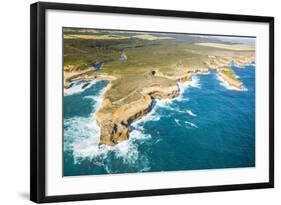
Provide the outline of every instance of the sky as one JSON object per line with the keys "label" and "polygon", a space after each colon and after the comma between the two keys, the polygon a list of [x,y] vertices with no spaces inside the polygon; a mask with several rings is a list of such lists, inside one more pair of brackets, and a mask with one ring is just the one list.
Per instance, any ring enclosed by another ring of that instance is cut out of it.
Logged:
{"label": "sky", "polygon": [[227,42],[236,43],[240,43],[254,45],[255,43],[255,39],[257,38],[253,37],[243,37],[227,36],[214,36],[200,35],[200,37],[205,38],[211,38],[216,39]]}

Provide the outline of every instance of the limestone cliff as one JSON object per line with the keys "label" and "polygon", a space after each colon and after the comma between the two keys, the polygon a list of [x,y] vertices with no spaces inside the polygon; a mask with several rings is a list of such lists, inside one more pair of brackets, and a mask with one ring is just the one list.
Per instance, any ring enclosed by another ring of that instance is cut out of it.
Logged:
{"label": "limestone cliff", "polygon": [[168,87],[163,87],[160,85],[156,85],[146,86],[139,91],[140,97],[138,100],[115,107],[109,99],[105,99],[100,109],[96,114],[96,119],[101,130],[100,140],[100,144],[113,145],[129,138],[129,125],[142,117],[148,113],[152,108],[153,103],[153,99],[173,98],[179,96],[179,89],[176,85]]}
{"label": "limestone cliff", "polygon": [[[176,83],[181,83],[191,81],[193,74],[202,73],[208,73],[210,68],[211,69],[215,70],[223,80],[238,89],[242,89],[242,83],[235,76],[234,72],[229,65],[232,63],[242,66],[253,61],[252,56],[232,57],[208,56],[203,63],[203,67],[198,67],[196,66],[178,70],[172,70],[172,72],[165,72],[155,69],[143,74],[139,74],[137,78],[133,75],[123,73],[123,78],[118,75],[110,75],[93,72],[89,67],[86,70],[73,72],[68,69],[65,69],[64,76],[64,87],[68,88],[71,83],[78,80],[83,80],[87,81],[95,79],[103,79],[111,81],[110,85],[116,82],[113,87],[114,87],[115,93],[111,92],[113,89],[109,86],[105,95],[101,106],[96,113],[96,120],[100,128],[100,144],[110,145],[111,146],[126,140],[128,140],[131,126],[130,124],[141,118],[152,110],[154,99],[171,99],[180,95],[180,90]],[[121,86],[123,90],[129,90],[125,94],[120,92],[120,87],[116,90],[116,86]],[[124,79],[130,79],[130,81],[124,81],[123,79],[125,75],[130,76]],[[119,96],[119,98],[114,98],[115,96]],[[134,86],[131,90],[130,86]]]}

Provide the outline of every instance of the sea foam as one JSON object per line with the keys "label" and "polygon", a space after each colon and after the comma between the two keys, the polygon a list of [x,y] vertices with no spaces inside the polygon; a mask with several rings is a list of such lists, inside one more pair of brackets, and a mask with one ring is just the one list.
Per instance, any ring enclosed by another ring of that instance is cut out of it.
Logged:
{"label": "sea foam", "polygon": [[[216,74],[217,78],[220,82],[220,85],[229,90],[242,91],[248,91],[248,89],[244,86],[242,86],[242,89],[239,89],[233,86],[232,86],[227,82],[220,76],[218,75],[220,74]],[[239,75],[238,78],[240,78]]]}
{"label": "sea foam", "polygon": [[[100,81],[101,80],[95,80],[88,82],[84,81],[80,81],[74,82],[70,88],[64,89],[64,96],[72,95],[75,94],[80,93],[89,88],[93,85]],[[87,84],[88,83],[90,84],[88,85],[87,86],[83,88],[83,86]]]}
{"label": "sea foam", "polygon": [[185,121],[185,123],[192,127],[197,128],[199,127],[195,124],[191,122],[187,121]]}
{"label": "sea foam", "polygon": [[178,83],[178,85],[180,89],[181,93],[182,92],[191,87],[196,88],[201,88],[199,77],[197,75],[193,75],[192,78],[192,80],[187,82],[182,83]]}
{"label": "sea foam", "polygon": [[[150,143],[151,135],[146,133],[143,126],[146,122],[157,121],[161,120],[161,115],[156,111],[160,108],[167,109],[182,113],[188,113],[189,115],[196,116],[191,110],[184,111],[173,106],[173,102],[176,100],[184,100],[189,101],[186,97],[163,100],[156,100],[156,104],[151,112],[132,124],[133,129],[130,133],[130,137],[128,140],[121,142],[114,146],[99,145],[100,137],[100,129],[96,121],[95,113],[100,107],[102,100],[102,96],[106,89],[105,87],[98,95],[88,96],[83,97],[94,101],[93,113],[88,117],[76,117],[69,119],[65,119],[64,124],[66,128],[64,133],[65,141],[65,150],[70,150],[72,151],[75,163],[80,163],[81,160],[88,159],[92,161],[96,164],[103,167],[109,173],[114,173],[115,169],[110,161],[108,156],[111,155],[120,160],[129,167],[141,167],[141,171],[148,171],[150,168],[149,161],[145,155],[140,155],[138,145],[144,143]],[[94,80],[90,85],[83,89],[84,82],[77,82],[70,88],[65,90],[65,95],[70,95],[81,92],[88,88],[92,85],[96,83]],[[185,83],[179,85],[182,93],[189,87],[200,88],[199,79],[197,76],[193,76],[191,82]],[[178,125],[182,126],[179,120],[174,120]]]}
{"label": "sea foam", "polygon": [[69,119],[65,119],[64,122],[65,129],[64,130],[64,149],[65,151],[69,150],[73,153],[74,163],[79,163],[83,160],[88,159],[97,165],[102,166],[109,173],[114,173],[116,169],[110,162],[108,156],[111,154],[113,154],[115,158],[121,159],[121,161],[131,167],[138,166],[144,171],[148,171],[150,168],[148,159],[144,156],[140,156],[138,150],[138,144],[135,142],[142,143],[151,137],[151,136],[142,132],[140,127],[136,124],[136,129],[131,132],[129,140],[121,142],[114,146],[99,145],[100,139],[100,128],[97,123],[95,113],[99,108],[102,102],[102,97],[106,89],[106,87],[100,91],[98,95],[94,96],[85,96],[85,98],[91,99],[95,102],[93,106],[93,113],[88,117],[74,117]]}
{"label": "sea foam", "polygon": [[90,158],[95,155],[104,155],[104,150],[99,150],[99,143],[100,129],[96,121],[95,113],[99,108],[102,102],[102,96],[107,88],[103,88],[96,96],[85,96],[94,101],[93,108],[93,113],[88,117],[75,117],[68,119],[64,119],[64,125],[67,129],[64,129],[64,133],[65,149],[67,150],[69,149],[73,151],[74,159],[77,162],[78,159],[88,157],[86,158]]}
{"label": "sea foam", "polygon": [[191,116],[195,117],[198,116],[191,111],[193,110],[186,110],[187,114],[189,114]]}
{"label": "sea foam", "polygon": [[178,119],[174,119],[175,123],[179,126],[181,127],[183,125],[181,125],[179,120]]}

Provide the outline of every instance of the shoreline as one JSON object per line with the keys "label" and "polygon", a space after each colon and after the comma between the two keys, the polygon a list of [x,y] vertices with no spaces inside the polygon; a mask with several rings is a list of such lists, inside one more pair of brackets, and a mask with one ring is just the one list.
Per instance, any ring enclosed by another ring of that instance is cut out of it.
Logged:
{"label": "shoreline", "polygon": [[243,90],[243,86],[242,82],[238,81],[239,80],[234,80],[230,78],[224,74],[218,71],[217,74],[222,81],[234,89],[234,90],[241,91]]}
{"label": "shoreline", "polygon": [[217,80],[220,82],[221,86],[225,87],[225,89],[229,90],[238,91],[240,92],[245,90],[244,85],[243,87],[243,84],[241,88],[237,88],[237,87],[231,85],[225,80],[217,73],[216,74]]}
{"label": "shoreline", "polygon": [[83,72],[74,78],[71,78],[71,83],[84,80],[85,81],[106,80],[109,82],[104,91],[101,97],[101,103],[95,114],[97,123],[100,129],[100,144],[112,146],[128,139],[131,131],[132,124],[153,112],[152,103],[156,100],[158,101],[167,100],[171,101],[176,99],[182,95],[182,86],[189,85],[193,82],[195,76],[200,75],[205,75],[210,74],[210,70],[215,70],[220,80],[237,90],[242,91],[243,89],[242,82],[235,84],[236,83],[233,79],[229,78],[219,71],[223,68],[210,69],[212,68],[204,69],[197,69],[190,71],[185,74],[169,76],[157,71],[154,73],[156,77],[171,79],[174,81],[174,85],[165,85],[154,83],[147,85],[147,84],[137,90],[134,90],[134,94],[140,94],[139,98],[125,103],[132,93],[118,100],[119,102],[114,101],[112,102],[105,96],[112,86],[112,81],[117,80],[117,77],[103,74],[99,75],[88,76]]}
{"label": "shoreline", "polygon": [[95,75],[95,71],[91,68],[87,68],[86,71],[80,72],[64,72],[63,77],[64,75],[64,88],[66,89],[70,88],[72,84],[78,81],[91,81],[96,79],[99,80],[103,80],[112,81],[117,79],[117,77],[109,75],[103,74]]}
{"label": "shoreline", "polygon": [[[101,166],[106,170],[103,174],[112,173],[118,174],[127,172],[126,169],[121,169],[120,173],[110,166],[113,169],[105,169],[112,161],[106,161],[109,155],[117,156],[120,158],[114,158],[114,160],[126,161],[122,167],[135,166],[136,162],[143,163],[142,152],[152,145],[165,142],[166,138],[162,138],[162,131],[159,135],[149,130],[155,126],[157,130],[157,124],[164,126],[163,132],[170,129],[165,128],[165,116],[166,116],[177,111],[168,110],[168,107],[174,107],[174,103],[177,103],[177,98],[165,100],[161,100],[158,106],[167,106],[164,108],[156,107],[141,119],[131,125],[137,129],[131,131],[129,139],[113,146],[103,145],[99,145],[99,133],[95,134],[95,138],[88,137],[86,142],[78,138],[77,139],[73,153],[74,154],[69,156],[81,161],[76,161],[75,166],[81,166],[80,162],[83,160],[89,160],[90,162],[94,162],[93,166]],[[192,128],[190,127],[192,126],[177,116],[180,114],[176,114],[175,118],[179,120],[182,128],[176,125],[170,117],[172,125],[170,126],[174,129],[186,129],[190,128],[188,132],[196,132],[196,127]],[[189,107],[194,113],[198,115],[197,122],[195,118],[185,118],[190,122],[194,123],[199,129],[202,129],[200,116],[205,115],[205,113],[196,112],[197,106],[193,107]],[[203,79],[207,77],[209,82],[217,79],[210,78],[210,76],[216,76],[216,72],[211,72],[209,76],[198,75],[202,89],[197,92],[202,92],[204,87]],[[186,92],[193,90],[193,94],[196,96],[197,89],[191,87],[187,88]],[[140,170],[145,164],[139,164],[136,169]],[[148,160],[155,159],[150,157],[154,155],[148,155]],[[166,147],[161,147],[164,155]],[[90,121],[95,122],[95,118],[93,116]],[[191,96],[184,94],[184,95],[192,100]],[[155,171],[153,167],[149,172]],[[79,132],[76,132],[77,137],[79,137]],[[185,149],[183,144],[180,149]],[[193,81],[185,83],[188,84],[193,83]],[[92,172],[95,174],[99,175],[98,172]],[[84,146],[76,146],[82,144],[82,141]],[[166,112],[161,112],[163,108]],[[157,118],[162,118],[158,122]],[[194,79],[196,79],[196,75],[194,75]],[[232,92],[227,90],[224,92]],[[89,133],[89,136],[94,134]],[[85,154],[84,150],[88,151]],[[158,158],[161,159],[161,154]],[[217,86],[221,86],[218,83]],[[181,105],[184,105],[184,101]],[[102,90],[106,87],[105,85]],[[146,165],[149,167],[150,164]]]}
{"label": "shoreline", "polygon": [[[148,117],[152,114],[153,114],[158,103],[165,101],[172,102],[173,100],[177,100],[183,93],[186,89],[181,86],[185,86],[183,87],[188,86],[195,82],[197,82],[196,76],[202,74],[208,74],[211,72],[206,72],[208,73],[195,73],[191,75],[189,75],[188,81],[183,82],[181,81],[175,82],[175,84],[171,90],[171,87],[159,89],[163,92],[166,92],[162,90],[168,90],[168,93],[166,96],[162,97],[156,96],[158,97],[152,97],[151,94],[154,91],[149,91],[152,92],[146,91],[142,91],[143,97],[147,99],[146,100],[147,104],[140,110],[135,109],[137,108],[132,108],[136,110],[136,111],[132,113],[127,115],[125,120],[116,120],[113,129],[115,133],[118,133],[117,141],[114,141],[106,139],[102,139],[102,135],[101,138],[100,144],[102,144],[112,146],[121,142],[125,140],[128,140],[131,132],[134,131],[134,124],[140,122]],[[104,123],[101,121],[104,121],[97,116],[97,119],[96,119],[98,123],[100,128],[102,129]],[[173,95],[168,94],[174,92],[175,92],[173,89],[177,89],[175,94]],[[101,109],[100,109],[96,111],[97,115],[99,115],[99,113]],[[139,102],[133,102],[134,103],[132,104],[137,103]],[[179,84],[181,85],[180,87]],[[114,135],[113,138],[114,140]]]}
{"label": "shoreline", "polygon": [[[184,93],[187,88],[182,88],[182,90],[179,86],[179,96],[173,98],[161,99],[153,99],[153,102],[151,103],[155,103],[151,106],[151,110],[145,115],[144,115],[139,119],[133,122],[128,126],[130,126],[134,127],[133,123],[134,124],[137,124],[149,119],[146,118],[148,118],[155,113],[157,106],[162,106],[158,104],[172,103],[174,101],[179,100],[179,99],[183,93]],[[177,86],[179,84],[183,86],[191,86],[192,83],[197,81],[195,80],[197,79],[192,79],[191,81],[183,82],[177,82]],[[191,77],[194,77],[199,74],[196,74]]]}

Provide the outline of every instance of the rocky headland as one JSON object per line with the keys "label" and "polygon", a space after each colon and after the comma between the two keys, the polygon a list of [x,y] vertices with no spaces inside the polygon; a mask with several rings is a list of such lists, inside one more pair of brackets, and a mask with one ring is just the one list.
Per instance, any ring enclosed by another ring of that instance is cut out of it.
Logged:
{"label": "rocky headland", "polygon": [[236,63],[242,67],[246,64],[252,62],[252,58],[247,58],[243,57],[243,65],[240,58],[237,62],[235,59],[214,57],[211,56],[205,61],[206,67],[185,69],[173,74],[169,73],[164,73],[158,70],[151,70],[146,76],[150,81],[144,81],[141,87],[138,87],[130,92],[125,96],[116,100],[112,100],[108,92],[110,92],[113,83],[118,81],[118,76],[114,76],[103,74],[94,73],[90,68],[80,72],[80,73],[65,74],[65,82],[64,87],[67,88],[72,83],[79,80],[90,81],[96,79],[101,79],[110,81],[106,91],[103,97],[103,101],[99,109],[95,114],[97,122],[101,129],[100,136],[100,144],[113,145],[128,139],[131,128],[130,124],[136,121],[144,116],[152,110],[155,100],[170,99],[178,97],[181,92],[177,83],[187,83],[192,81],[192,76],[200,73],[208,73],[210,69],[215,70],[221,78],[231,86],[235,87],[238,91],[242,89],[243,84],[236,76],[230,66],[231,63]]}
{"label": "rocky headland", "polygon": [[[64,90],[71,87],[78,81],[85,81],[86,83],[98,79],[110,81],[106,91],[102,96],[103,100],[98,110],[95,114],[97,122],[100,128],[100,144],[113,145],[128,139],[132,128],[130,124],[140,119],[152,110],[156,100],[171,99],[178,97],[181,91],[178,84],[191,82],[193,75],[212,72],[217,72],[221,79],[237,90],[243,90],[243,83],[236,76],[231,66],[233,64],[242,69],[245,65],[255,61],[255,46],[251,45],[227,43],[203,43],[201,38],[197,38],[198,43],[191,43],[188,39],[184,40],[179,36],[169,36],[153,34],[145,35],[133,35],[120,32],[111,32],[115,35],[110,35],[109,31],[101,31],[88,29],[79,31],[74,29],[64,29]],[[191,40],[194,41],[194,35]]]}

